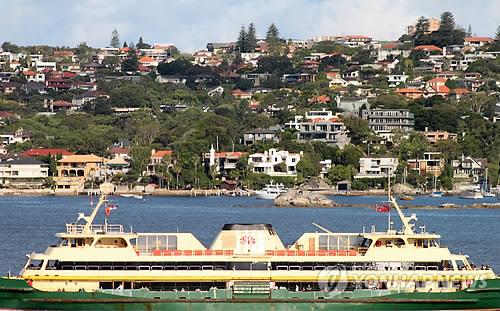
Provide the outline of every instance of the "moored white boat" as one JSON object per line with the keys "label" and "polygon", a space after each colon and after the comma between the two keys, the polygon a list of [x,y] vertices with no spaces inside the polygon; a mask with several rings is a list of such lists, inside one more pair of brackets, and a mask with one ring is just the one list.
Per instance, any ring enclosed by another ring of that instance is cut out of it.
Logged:
{"label": "moored white boat", "polygon": [[266,184],[264,188],[260,190],[255,191],[255,196],[260,199],[268,199],[272,200],[274,199],[282,193],[284,193],[287,191],[287,187],[286,189],[283,184],[271,183],[270,184]]}
{"label": "moored white boat", "polygon": [[460,194],[460,198],[465,199],[482,199],[484,198],[482,193],[478,190],[471,190],[469,191],[465,191]]}

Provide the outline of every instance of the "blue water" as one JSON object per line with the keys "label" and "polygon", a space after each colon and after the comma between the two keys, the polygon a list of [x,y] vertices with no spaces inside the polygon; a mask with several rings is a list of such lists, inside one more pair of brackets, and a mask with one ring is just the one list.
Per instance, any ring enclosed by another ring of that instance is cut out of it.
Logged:
{"label": "blue water", "polygon": [[[127,230],[139,232],[192,232],[208,247],[224,223],[272,223],[285,244],[291,244],[305,231],[313,231],[317,229],[310,223],[315,222],[335,232],[361,232],[364,226],[368,232],[374,223],[378,230],[385,230],[387,222],[387,214],[374,212],[373,204],[384,199],[383,197],[352,197],[338,196],[333,198],[336,202],[346,204],[367,204],[365,208],[354,207],[348,208],[273,208],[271,201],[245,197],[149,197],[144,200],[129,198],[113,197],[114,202],[120,207],[111,213],[110,222],[123,224]],[[75,221],[78,212],[90,212],[89,197],[0,197],[0,274],[18,273],[25,260],[25,255],[34,251],[43,252],[47,246],[57,241],[54,233],[65,231],[65,224]],[[424,224],[429,232],[435,231],[442,235],[442,244],[448,246],[452,252],[468,254],[475,264],[489,264],[500,274],[500,209],[472,209],[468,208],[446,209],[410,209],[403,210],[407,213],[417,213],[419,220],[417,227]],[[449,202],[459,204],[470,204],[472,201],[452,198],[435,199],[427,197],[418,197],[413,201],[403,203],[407,205],[429,205]],[[484,202],[497,200],[489,197]]]}

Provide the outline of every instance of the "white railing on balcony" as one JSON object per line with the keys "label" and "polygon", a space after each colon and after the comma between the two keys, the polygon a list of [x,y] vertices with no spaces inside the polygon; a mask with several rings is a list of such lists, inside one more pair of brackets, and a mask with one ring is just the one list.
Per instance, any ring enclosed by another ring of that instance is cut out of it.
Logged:
{"label": "white railing on balcony", "polygon": [[[110,224],[106,225],[91,225],[90,229],[92,233],[123,233],[123,227],[122,225],[114,224]],[[83,225],[66,224],[67,234],[82,234],[85,226]]]}

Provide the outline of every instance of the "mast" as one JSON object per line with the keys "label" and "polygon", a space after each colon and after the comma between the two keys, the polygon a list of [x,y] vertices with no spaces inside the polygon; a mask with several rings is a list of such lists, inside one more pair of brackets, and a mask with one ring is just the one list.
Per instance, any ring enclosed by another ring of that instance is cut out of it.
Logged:
{"label": "mast", "polygon": [[412,220],[416,221],[417,219],[416,214],[413,214],[409,217],[404,215],[395,199],[394,198],[391,194],[390,185],[390,180],[391,178],[389,173],[388,175],[388,200],[390,204],[391,205],[395,208],[400,218],[403,225],[403,233],[406,234],[414,234],[414,224],[410,223]]}

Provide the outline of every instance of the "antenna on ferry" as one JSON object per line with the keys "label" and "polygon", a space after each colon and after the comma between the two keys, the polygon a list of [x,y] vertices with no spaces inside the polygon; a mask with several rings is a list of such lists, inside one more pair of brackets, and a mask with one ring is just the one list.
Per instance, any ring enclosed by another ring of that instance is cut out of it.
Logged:
{"label": "antenna on ferry", "polygon": [[389,202],[396,210],[400,218],[403,225],[403,233],[406,234],[414,234],[414,224],[409,223],[413,220],[416,222],[417,218],[415,214],[413,214],[409,217],[405,216],[402,212],[398,204],[392,196],[390,190],[390,174],[388,174],[389,179],[388,180],[388,198]]}
{"label": "antenna on ferry", "polygon": [[321,230],[327,233],[332,234],[334,233],[329,230],[321,226],[320,225],[313,222],[312,224]]}

